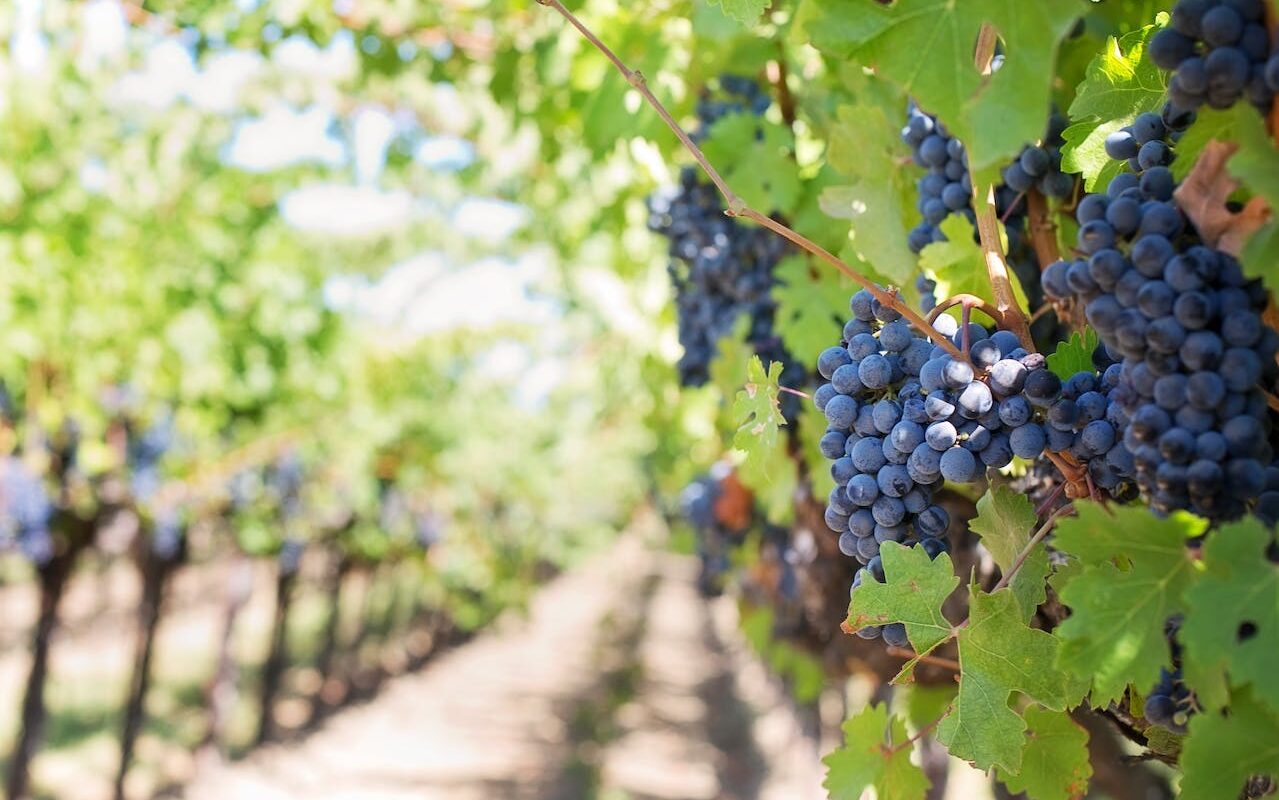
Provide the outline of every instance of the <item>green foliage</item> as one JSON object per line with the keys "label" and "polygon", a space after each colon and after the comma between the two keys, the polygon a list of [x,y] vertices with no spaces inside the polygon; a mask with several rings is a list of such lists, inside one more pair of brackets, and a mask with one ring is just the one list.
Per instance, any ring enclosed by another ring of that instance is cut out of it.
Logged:
{"label": "green foliage", "polygon": [[1279,673],[1279,566],[1267,559],[1267,550],[1274,538],[1259,521],[1251,520],[1222,527],[1208,538],[1204,548],[1204,572],[1186,594],[1187,612],[1178,637],[1184,648],[1183,670],[1190,684],[1196,688],[1199,703],[1212,710],[1227,703],[1226,685],[1251,688],[1251,696],[1279,712],[1279,689],[1273,677]]}
{"label": "green foliage", "polygon": [[1087,191],[1101,190],[1124,169],[1124,164],[1110,159],[1104,149],[1105,137],[1130,123],[1140,113],[1159,110],[1165,99],[1167,76],[1144,56],[1149,40],[1163,25],[1157,24],[1147,26],[1118,38],[1108,38],[1104,51],[1093,59],[1069,109],[1071,124],[1063,134],[1062,170],[1082,173]]}
{"label": "green foliage", "polygon": [[707,0],[712,4],[720,7],[723,13],[744,25],[748,25],[758,20],[761,15],[770,5],[770,0]]}
{"label": "green foliage", "polygon": [[823,759],[827,767],[827,775],[823,785],[832,800],[860,800],[867,789],[873,789],[880,800],[921,800],[931,785],[922,770],[911,762],[911,752],[904,721],[890,714],[886,705],[866,706],[861,712],[845,721],[843,727],[845,745]]}
{"label": "green foliage", "polygon": [[[969,524],[970,530],[982,536],[982,543],[1005,575],[1009,572],[1027,546],[1036,528],[1037,516],[1033,505],[1026,496],[1002,485],[994,485],[976,504],[978,515]],[[1046,598],[1045,581],[1050,569],[1046,547],[1039,545],[1029,553],[1016,572],[1009,586],[1016,597],[1026,620],[1033,615],[1036,607]]]}
{"label": "green foliage", "polygon": [[897,283],[905,283],[916,271],[916,259],[907,246],[908,231],[920,220],[913,199],[916,170],[909,162],[909,149],[900,139],[900,120],[905,98],[894,92],[886,91],[882,83],[868,79],[856,103],[840,107],[830,133],[829,164],[852,181],[849,185],[828,187],[822,194],[822,207],[831,217],[850,220],[853,237],[851,246],[862,260],[874,266],[876,272]]}
{"label": "green foliage", "polygon": [[851,282],[833,270],[815,267],[807,256],[795,255],[783,259],[775,268],[774,273],[780,284],[771,292],[777,303],[776,324],[792,356],[801,363],[815,364],[820,353],[841,337],[843,321],[849,314],[847,302]]}
{"label": "green foliage", "polygon": [[[1042,138],[1048,113],[1054,60],[1059,42],[1086,7],[1081,3],[1027,4],[1018,0],[974,0],[960,4],[944,0],[900,0],[888,7],[873,0],[838,0],[820,4],[820,10],[806,27],[813,43],[835,55],[875,66],[877,72],[915,98],[925,110],[938,116],[966,145],[975,179],[989,179],[1005,160],[1017,153],[1025,144]],[[973,65],[973,48],[983,22],[989,22],[999,33],[1011,53],[1017,54],[992,75],[982,76]],[[921,58],[927,59],[928,69],[921,69]]]}
{"label": "green foliage", "polygon": [[1086,681],[1068,676],[1055,667],[1060,643],[1052,635],[1026,626],[1017,598],[1007,589],[988,594],[973,586],[967,625],[959,631],[958,641],[960,666],[959,691],[952,711],[938,726],[938,740],[948,746],[952,755],[970,761],[983,770],[996,766],[1012,774],[1021,773],[1027,725],[1021,714],[1009,707],[1010,696],[1015,692],[1058,712],[1078,703],[1086,690]]}
{"label": "green foliage", "polygon": [[1272,211],[1270,218],[1249,240],[1240,256],[1247,275],[1262,278],[1271,290],[1279,286],[1279,227],[1274,218],[1273,209],[1279,208],[1279,180],[1276,176],[1279,165],[1279,151],[1255,108],[1240,106],[1236,112],[1237,120],[1235,135],[1240,150],[1227,162],[1230,173],[1241,181],[1244,186],[1254,194],[1264,198]]}
{"label": "green foliage", "polygon": [[800,198],[801,188],[797,167],[791,156],[793,149],[793,135],[788,128],[759,118],[747,113],[725,116],[712,126],[709,137],[702,143],[703,152],[742,200],[748,205],[766,214],[791,211]]}
{"label": "green foliage", "polygon": [[1024,715],[1027,726],[1027,740],[1020,773],[1015,775],[997,767],[995,772],[1011,793],[1023,793],[1036,800],[1069,800],[1085,796],[1092,770],[1087,747],[1088,733],[1064,712],[1048,710],[1037,706],[1030,706]]}
{"label": "green foliage", "polygon": [[1080,371],[1095,372],[1092,355],[1099,342],[1096,331],[1086,326],[1083,332],[1073,332],[1068,340],[1058,344],[1055,351],[1045,359],[1050,370],[1064,381]]}
{"label": "green foliage", "polygon": [[1180,785],[1180,800],[1214,800],[1218,798],[1238,796],[1247,780],[1253,776],[1279,777],[1279,712],[1255,701],[1247,691],[1231,696],[1231,714],[1207,713],[1195,715],[1189,722],[1189,735],[1185,741],[1181,761],[1184,772]]}
{"label": "green foliage", "polygon": [[942,614],[941,605],[959,583],[948,555],[943,553],[931,561],[923,548],[905,546],[886,541],[880,548],[887,582],[882,584],[870,579],[864,581],[852,594],[847,623],[852,632],[869,626],[897,622],[904,623],[908,637],[918,653],[926,653],[952,635],[953,627]]}
{"label": "green foliage", "polygon": [[1056,530],[1055,547],[1079,560],[1081,567],[1069,581],[1059,585],[1060,597],[1073,611],[1054,633],[1061,640],[1060,668],[1091,683],[1091,703],[1099,706],[1120,698],[1128,684],[1151,686],[1156,681],[1160,666],[1170,666],[1170,652],[1164,636],[1164,624],[1171,615],[1185,611],[1184,593],[1195,580],[1195,567],[1184,544],[1187,538],[1202,532],[1202,526],[1183,514],[1161,519],[1139,507],[1105,509],[1093,503],[1077,503],[1077,516],[1061,519]]}
{"label": "green foliage", "polygon": [[796,467],[787,454],[785,443],[779,435],[779,428],[787,423],[780,411],[778,381],[783,366],[778,362],[771,362],[767,370],[757,356],[752,356],[747,366],[746,380],[733,405],[733,416],[737,426],[732,445],[746,455],[738,470],[743,481],[756,495],[770,521],[781,522],[789,518],[793,511],[791,502],[796,481]]}

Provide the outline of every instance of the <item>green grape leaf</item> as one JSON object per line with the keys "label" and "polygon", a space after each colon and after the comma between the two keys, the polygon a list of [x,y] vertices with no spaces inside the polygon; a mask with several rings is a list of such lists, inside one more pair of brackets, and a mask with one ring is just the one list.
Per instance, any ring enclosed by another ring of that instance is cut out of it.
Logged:
{"label": "green grape leaf", "polygon": [[874,265],[877,272],[898,284],[906,282],[916,271],[916,258],[907,245],[910,228],[920,220],[914,205],[916,170],[909,160],[910,150],[900,139],[900,100],[896,108],[887,108],[882,104],[866,100],[840,107],[830,133],[830,165],[853,181],[850,185],[828,188],[822,195],[822,208],[831,216],[850,221],[852,232],[852,246],[861,259]]}
{"label": "green grape leaf", "polygon": [[[1088,192],[1107,185],[1111,178],[1123,171],[1124,164],[1109,158],[1104,149],[1105,137],[1130,123],[1141,112],[1160,110],[1165,100],[1167,75],[1145,56],[1148,41],[1163,25],[1156,23],[1128,33],[1117,40],[1113,37],[1108,40],[1104,51],[1092,61],[1069,109],[1072,124],[1063,132],[1062,167],[1064,171],[1082,173]],[[1166,14],[1159,17],[1166,22]]]}
{"label": "green grape leaf", "polygon": [[784,259],[775,267],[774,274],[778,282],[771,292],[777,303],[776,326],[787,349],[796,361],[806,364],[815,364],[821,352],[841,340],[843,320],[849,315],[848,299],[852,292],[852,282],[834,270],[821,267],[814,269],[806,256],[794,255]]}
{"label": "green grape leaf", "polygon": [[1055,532],[1055,548],[1079,559],[1080,567],[1069,581],[1060,584],[1061,599],[1073,612],[1054,632],[1061,641],[1059,665],[1072,674],[1092,681],[1092,704],[1100,706],[1121,697],[1128,683],[1146,687],[1156,682],[1160,666],[1171,664],[1169,649],[1163,633],[1167,617],[1184,611],[1183,593],[1194,581],[1195,569],[1185,546],[1185,539],[1202,532],[1202,524],[1184,514],[1160,519],[1142,507],[1113,507],[1110,512],[1093,503],[1075,503],[1076,516],[1060,519]]}
{"label": "green grape leaf", "polygon": [[1146,748],[1153,752],[1174,757],[1180,754],[1184,741],[1184,735],[1178,734],[1158,725],[1150,725],[1142,731],[1146,739]]}
{"label": "green grape leaf", "polygon": [[[982,183],[1027,143],[1042,139],[1050,103],[1055,57],[1059,42],[1086,7],[1076,2],[1026,3],[1021,0],[900,0],[888,6],[875,0],[826,0],[809,19],[806,30],[815,45],[841,58],[853,57],[913,96],[925,110],[937,115],[966,146],[975,181]],[[981,76],[972,60],[979,29],[988,21],[1000,33],[1009,54],[1002,67],[991,75]]]}
{"label": "green grape leaf", "polygon": [[1045,359],[1050,370],[1064,381],[1080,371],[1095,372],[1092,355],[1099,342],[1097,333],[1091,327],[1085,327],[1083,334],[1077,331],[1072,333],[1069,340],[1058,344],[1055,351]]}
{"label": "green grape leaf", "polygon": [[945,683],[936,685],[915,684],[898,689],[906,694],[906,712],[910,725],[917,730],[930,726],[949,709],[957,693],[957,683]]}
{"label": "green grape leaf", "polygon": [[1217,110],[1205,105],[1197,113],[1196,120],[1184,133],[1176,144],[1176,157],[1170,167],[1177,181],[1183,180],[1193,167],[1205,146],[1212,140],[1233,141],[1237,139],[1236,131],[1241,113],[1249,111],[1255,116],[1256,112],[1247,103],[1238,103],[1227,110]]}
{"label": "green grape leaf", "polygon": [[1259,521],[1253,519],[1225,526],[1208,538],[1203,550],[1204,575],[1185,593],[1188,609],[1178,637],[1184,648],[1183,666],[1188,683],[1196,689],[1201,703],[1212,709],[1225,705],[1224,679],[1227,673],[1232,686],[1251,685],[1254,697],[1279,712],[1279,688],[1274,677],[1279,674],[1279,567],[1265,556],[1272,537]]}
{"label": "green grape leaf", "polygon": [[780,410],[778,381],[783,367],[782,362],[770,362],[766,370],[759,356],[752,356],[747,368],[747,380],[742,390],[738,392],[734,405],[734,414],[740,423],[733,440],[734,447],[745,452],[749,457],[763,449],[771,449],[777,446],[779,428],[787,424]]}
{"label": "green grape leaf", "polygon": [[926,653],[951,635],[953,627],[942,613],[942,604],[959,583],[948,554],[944,553],[931,560],[922,547],[910,547],[886,541],[880,549],[886,580],[883,584],[871,579],[864,580],[852,594],[846,626],[850,633],[872,625],[900,622],[904,624],[909,639],[918,654]]}
{"label": "green grape leaf", "polygon": [[1037,706],[1030,706],[1024,713],[1027,729],[1027,741],[1020,774],[1011,774],[1002,768],[997,768],[997,777],[1014,794],[1022,793],[1037,800],[1071,800],[1084,797],[1087,792],[1092,770],[1088,752],[1088,733],[1065,712],[1048,710]]}
{"label": "green grape leaf", "polygon": [[[976,507],[979,515],[970,522],[970,529],[981,536],[983,545],[990,553],[1003,572],[1007,573],[1029,542],[1037,527],[1037,517],[1034,506],[1026,496],[1003,485],[995,485],[977,501]],[[1023,621],[1029,621],[1038,605],[1046,599],[1045,581],[1050,569],[1046,548],[1041,545],[1036,547],[1025,560],[1009,585],[1021,608]]]}
{"label": "green grape leaf", "polygon": [[1275,174],[1279,167],[1279,152],[1255,109],[1249,108],[1237,112],[1236,136],[1239,148],[1228,162],[1227,169],[1255,194],[1265,198],[1272,212],[1270,220],[1251,236],[1241,254],[1242,265],[1249,276],[1261,278],[1269,288],[1279,288],[1279,226],[1272,210],[1279,209],[1279,177]]}
{"label": "green grape leaf", "polygon": [[845,721],[843,727],[846,744],[822,759],[828,770],[823,785],[831,800],[860,800],[867,789],[873,788],[878,800],[923,800],[931,783],[919,767],[911,763],[911,750],[904,721],[896,716],[891,717],[886,705],[866,706],[861,712]]}
{"label": "green grape leaf", "polygon": [[744,202],[765,214],[791,211],[800,198],[801,187],[797,165],[792,158],[793,136],[789,129],[748,113],[737,113],[721,118],[711,128],[708,136],[701,144],[704,154]]}
{"label": "green grape leaf", "polygon": [[938,740],[948,746],[952,755],[969,761],[984,771],[996,765],[1015,775],[1021,771],[1027,723],[1009,705],[1010,695],[1016,691],[1049,708],[1062,711],[1080,700],[1087,683],[1069,677],[1054,667],[1060,643],[1050,634],[1028,627],[1013,593],[1004,591],[987,594],[973,586],[969,622],[959,633],[958,645],[961,668],[958,696],[951,712],[938,726]]}
{"label": "green grape leaf", "polygon": [[737,426],[732,445],[746,455],[739,467],[739,477],[753,491],[771,521],[780,522],[792,513],[791,497],[797,479],[795,463],[787,456],[784,444],[779,436],[779,428],[787,423],[780,411],[778,381],[782,368],[781,362],[771,362],[766,370],[758,356],[752,356],[747,365],[746,380],[733,405],[733,415]]}
{"label": "green grape leaf", "polygon": [[[993,303],[993,294],[989,280],[984,256],[979,246],[973,239],[974,229],[966,219],[959,215],[949,215],[940,226],[947,239],[927,245],[920,254],[920,268],[934,278],[937,284],[935,293],[938,298],[950,297],[958,294],[971,294]],[[1012,284],[1015,298],[1023,309],[1027,306],[1026,297],[1018,279],[1012,274]]]}
{"label": "green grape leaf", "polygon": [[725,15],[744,25],[750,25],[758,21],[763,12],[769,7],[771,0],[707,0],[713,5],[719,6]]}
{"label": "green grape leaf", "polygon": [[1179,796],[1181,800],[1215,800],[1238,797],[1249,777],[1261,775],[1279,777],[1279,715],[1274,710],[1254,701],[1248,692],[1241,692],[1232,697],[1230,714],[1203,713],[1192,716],[1189,723],[1189,734],[1184,742],[1180,763],[1183,772]]}

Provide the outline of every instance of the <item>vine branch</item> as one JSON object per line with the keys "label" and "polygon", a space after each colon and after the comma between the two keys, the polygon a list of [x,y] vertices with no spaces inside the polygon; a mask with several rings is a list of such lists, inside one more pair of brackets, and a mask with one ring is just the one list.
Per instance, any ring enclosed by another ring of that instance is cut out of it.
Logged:
{"label": "vine branch", "polygon": [[1031,538],[1015,559],[1009,569],[996,584],[991,593],[1007,587],[1033,551],[1052,529],[1055,525],[1058,518],[1074,511],[1073,505],[1065,505],[1052,512]]}
{"label": "vine branch", "polygon": [[651,90],[642,73],[629,67],[559,0],[535,0],[540,4],[554,9],[582,34],[584,38],[610,60],[627,81],[659,115],[702,169],[723,197],[727,205],[726,216],[746,218],[770,230],[837,269],[865,289],[882,304],[895,310],[915,328],[958,360],[969,361],[968,356],[926,322],[923,317],[906,303],[895,288],[881,288],[821,246],[785,225],[749,207],[732,189]]}
{"label": "vine branch", "polygon": [[[1030,333],[1028,322],[1016,300],[1000,238],[995,204],[993,184],[980,184],[973,182],[973,203],[980,244],[997,307],[1003,317],[1004,328],[1014,333],[1028,352],[1036,352]],[[974,59],[976,67],[982,74],[990,74],[997,37],[995,29],[988,23],[983,23],[979,33]]]}

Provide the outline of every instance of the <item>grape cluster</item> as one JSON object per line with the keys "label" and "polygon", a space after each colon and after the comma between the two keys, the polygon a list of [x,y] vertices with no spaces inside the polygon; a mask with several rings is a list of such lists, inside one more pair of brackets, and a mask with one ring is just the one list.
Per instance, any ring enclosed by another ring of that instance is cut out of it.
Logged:
{"label": "grape cluster", "polygon": [[0,513],[0,541],[5,547],[16,546],[23,555],[35,565],[42,566],[48,563],[54,555],[54,545],[50,529],[54,508],[49,494],[40,478],[31,472],[20,459],[10,456],[0,461]]}
{"label": "grape cluster", "polygon": [[1170,101],[1179,109],[1192,110],[1206,104],[1215,109],[1227,109],[1244,97],[1259,109],[1268,110],[1279,85],[1279,56],[1272,55],[1270,38],[1264,19],[1264,0],[1181,0],[1173,9],[1170,26],[1158,32],[1150,42],[1149,55],[1160,68],[1175,72],[1168,86]]}
{"label": "grape cluster", "polygon": [[717,596],[723,591],[725,578],[731,567],[730,556],[735,537],[720,520],[716,512],[716,505],[722,493],[722,483],[732,471],[726,462],[716,462],[708,473],[696,479],[683,490],[680,497],[681,513],[694,529],[695,548],[700,564],[697,582],[699,592],[704,596]]}
{"label": "grape cluster", "polygon": [[[826,349],[819,358],[818,372],[829,381],[817,389],[814,399],[829,423],[819,448],[832,461],[831,472],[836,484],[827,501],[826,524],[839,535],[840,550],[865,565],[854,579],[854,589],[867,579],[884,581],[879,549],[885,540],[924,547],[932,558],[948,549],[944,536],[950,520],[944,508],[933,503],[933,493],[943,482],[970,483],[980,480],[986,469],[1006,467],[1015,455],[1036,458],[1048,444],[1039,409],[1061,396],[1061,383],[1037,354],[1028,354],[1010,331],[989,332],[973,322],[963,331],[952,316],[938,316],[935,329],[969,354],[969,361],[960,360],[912,330],[898,312],[862,289],[849,301],[853,317],[845,326],[842,345]],[[897,624],[859,631],[867,639],[882,634],[888,643],[905,647],[904,629]]]}
{"label": "grape cluster", "polygon": [[1165,625],[1165,636],[1169,641],[1174,667],[1171,671],[1161,666],[1159,682],[1148,692],[1144,707],[1143,716],[1150,722],[1178,734],[1187,734],[1187,723],[1195,708],[1194,696],[1182,679],[1181,660],[1181,649],[1176,637],[1181,621],[1181,617],[1172,617]]}
{"label": "grape cluster", "polygon": [[[1008,240],[1007,260],[1026,292],[1031,306],[1040,306],[1044,298],[1039,286],[1040,266],[1029,235],[1025,194],[1033,188],[1048,198],[1065,199],[1074,192],[1075,177],[1061,170],[1062,133],[1069,122],[1066,117],[1053,111],[1042,144],[1026,146],[1002,172],[1004,183],[995,189],[996,212],[1003,221]],[[962,214],[972,224],[976,222],[971,200],[972,187],[963,143],[950,135],[939,121],[912,104],[908,109],[907,123],[902,130],[902,140],[911,145],[914,162],[928,170],[917,182],[918,208],[925,219],[909,233],[908,244],[912,252],[919,253],[930,243],[946,240],[939,226],[952,213]],[[1035,325],[1035,335],[1053,339],[1055,321],[1044,316]],[[921,287],[921,296],[929,298],[932,292],[924,293]]]}
{"label": "grape cluster", "polygon": [[1164,513],[1185,508],[1214,521],[1240,517],[1267,487],[1264,466],[1272,461],[1266,400],[1260,382],[1274,377],[1279,335],[1262,323],[1261,312],[1268,298],[1260,282],[1246,279],[1235,258],[1202,244],[1172,198],[1175,186],[1169,169],[1153,165],[1140,176],[1124,173],[1113,179],[1105,195],[1088,195],[1077,208],[1079,259],[1054,263],[1043,273],[1043,287],[1052,297],[1081,299],[1088,322],[1096,329],[1110,356],[1121,360],[1120,378],[1111,395],[1123,412],[1122,438],[1133,459],[1132,473],[1153,509]]}
{"label": "grape cluster", "polygon": [[972,222],[976,222],[971,206],[972,185],[963,142],[950,135],[938,120],[911,103],[907,113],[907,122],[902,131],[902,139],[912,147],[912,156],[916,164],[928,170],[917,183],[918,195],[918,208],[924,220],[909,233],[908,243],[912,252],[919,253],[930,243],[946,240],[939,227],[951,213],[963,214]]}
{"label": "grape cluster", "polygon": [[1084,468],[1093,487],[1104,490],[1119,500],[1135,499],[1137,492],[1132,479],[1134,475],[1133,456],[1123,441],[1121,432],[1125,429],[1127,418],[1122,406],[1114,402],[1112,396],[1122,379],[1122,364],[1111,364],[1099,375],[1091,371],[1080,371],[1059,384],[1059,391],[1045,394],[1039,401],[1044,406],[1043,421],[1047,451],[1057,453],[1068,453]]}
{"label": "grape cluster", "polygon": [[133,435],[132,424],[125,426],[130,434],[127,446],[127,465],[129,469],[132,492],[137,499],[145,501],[151,498],[159,488],[161,476],[159,466],[163,457],[172,446],[174,441],[174,429],[172,415],[165,414],[137,435]]}
{"label": "grape cluster", "polygon": [[[669,239],[670,264],[668,270],[675,289],[679,339],[684,351],[678,364],[682,386],[698,386],[706,383],[719,340],[731,334],[740,315],[747,314],[751,321],[748,340],[762,358],[784,364],[781,384],[795,389],[807,379],[806,371],[786,352],[774,330],[775,304],[770,297],[774,267],[789,250],[785,241],[762,228],[746,226],[725,215],[721,198],[712,184],[701,180],[695,167],[683,168],[678,185],[671,190],[658,191],[648,198],[649,228]],[[693,139],[703,138],[713,123],[727,115],[742,113],[762,114],[770,100],[753,80],[722,75],[719,86],[731,99],[717,100],[705,95],[698,104],[699,125]],[[798,408],[790,398],[783,403],[783,413],[791,420]]]}
{"label": "grape cluster", "polygon": [[1165,120],[1165,115],[1152,112],[1144,112],[1136,117],[1133,123],[1107,136],[1104,145],[1106,153],[1110,158],[1126,162],[1132,173],[1143,175],[1146,170],[1170,165],[1175,157],[1173,145],[1180,134],[1193,120],[1193,115],[1172,118],[1173,122],[1181,127],[1173,130]]}

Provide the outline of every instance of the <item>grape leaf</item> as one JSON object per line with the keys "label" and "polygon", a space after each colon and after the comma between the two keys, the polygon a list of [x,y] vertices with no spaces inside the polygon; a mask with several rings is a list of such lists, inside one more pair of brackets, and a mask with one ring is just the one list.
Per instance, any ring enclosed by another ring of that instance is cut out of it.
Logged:
{"label": "grape leaf", "polygon": [[1046,358],[1047,365],[1052,372],[1065,381],[1078,372],[1084,371],[1093,372],[1095,368],[1092,359],[1092,354],[1099,342],[1097,333],[1091,327],[1085,327],[1083,334],[1077,331],[1072,333],[1068,341],[1059,343],[1055,351]]}
{"label": "grape leaf", "polygon": [[789,212],[799,200],[801,191],[797,165],[791,157],[793,137],[789,129],[746,112],[724,116],[712,126],[708,136],[701,144],[704,154],[743,201],[762,213]]}
{"label": "grape leaf", "polygon": [[747,364],[746,380],[732,407],[736,430],[733,440],[733,447],[744,452],[746,457],[739,466],[739,477],[753,491],[770,521],[781,522],[794,512],[791,499],[797,479],[795,463],[788,457],[778,429],[786,423],[780,411],[778,381],[782,368],[781,362],[771,362],[766,370],[758,356],[752,356]]}
{"label": "grape leaf", "polygon": [[934,685],[913,684],[907,687],[901,687],[897,690],[906,694],[906,712],[909,723],[917,730],[930,726],[943,714],[947,712],[957,693],[957,685],[953,682]]}
{"label": "grape leaf", "polygon": [[1239,103],[1226,110],[1217,110],[1205,105],[1197,113],[1196,120],[1183,134],[1176,144],[1176,157],[1170,167],[1177,181],[1181,181],[1190,172],[1199,155],[1210,140],[1233,141],[1237,139],[1236,129],[1240,114],[1246,110],[1256,113],[1247,103]]}
{"label": "grape leaf", "polygon": [[[966,219],[959,215],[949,215],[939,227],[946,236],[946,241],[935,242],[926,246],[920,254],[920,268],[934,278],[937,284],[935,292],[938,299],[966,293],[993,302],[993,294],[989,280],[984,256],[974,238],[974,229]],[[1027,307],[1027,301],[1019,280],[1010,271],[1010,276],[1015,298],[1021,307]]]}
{"label": "grape leaf", "polygon": [[[1111,178],[1123,171],[1124,164],[1109,158],[1104,149],[1105,137],[1129,123],[1141,112],[1159,110],[1165,101],[1167,75],[1145,56],[1147,42],[1163,25],[1158,24],[1147,26],[1116,39],[1108,39],[1105,49],[1089,66],[1069,110],[1072,125],[1063,132],[1062,171],[1083,173],[1087,191],[1106,186]],[[1167,16],[1161,14],[1160,19],[1166,22]]]}
{"label": "grape leaf", "polygon": [[1279,713],[1279,686],[1274,679],[1279,672],[1279,567],[1265,556],[1272,537],[1259,521],[1251,520],[1226,526],[1208,538],[1203,551],[1204,575],[1186,592],[1187,612],[1178,637],[1184,648],[1183,666],[1188,683],[1196,689],[1201,703],[1212,709],[1225,704],[1224,672],[1234,686],[1252,685],[1252,695]]}
{"label": "grape leaf", "polygon": [[710,4],[719,6],[725,15],[744,25],[750,25],[757,21],[770,4],[771,0],[707,0]]}
{"label": "grape leaf", "polygon": [[1077,516],[1061,519],[1056,529],[1055,547],[1079,559],[1080,568],[1068,582],[1059,583],[1061,599],[1073,612],[1054,632],[1062,642],[1059,665],[1070,673],[1092,681],[1092,703],[1099,706],[1120,698],[1129,682],[1144,687],[1155,683],[1161,665],[1170,665],[1170,653],[1163,633],[1166,618],[1184,610],[1183,592],[1193,583],[1195,568],[1184,547],[1186,538],[1202,532],[1202,526],[1190,516],[1180,515],[1160,519],[1144,508],[1113,508],[1112,513],[1093,503],[1076,503]]}
{"label": "grape leaf", "polygon": [[1014,794],[1023,793],[1037,800],[1072,800],[1085,797],[1092,772],[1087,746],[1089,733],[1062,711],[1052,711],[1036,706],[1031,706],[1025,710],[1024,718],[1027,724],[1027,741],[1020,774],[1011,774],[1002,768],[997,768],[997,777]]}
{"label": "grape leaf", "polygon": [[796,361],[806,364],[815,364],[821,352],[841,339],[843,320],[849,313],[847,302],[852,291],[851,282],[836,271],[824,267],[814,270],[806,256],[795,255],[785,258],[775,267],[774,274],[779,282],[771,292],[777,303],[776,326],[787,349]]}
{"label": "grape leaf", "polygon": [[878,800],[922,800],[931,784],[919,767],[911,763],[911,753],[904,721],[897,717],[890,718],[887,705],[866,706],[859,714],[844,721],[845,745],[823,758],[828,773],[823,784],[831,800],[860,800],[867,789],[873,788]]}
{"label": "grape leaf", "polygon": [[[1026,546],[1036,529],[1037,517],[1034,507],[1027,497],[1003,485],[995,485],[977,501],[976,507],[979,515],[970,522],[969,529],[982,536],[982,544],[990,553],[1003,572],[1007,573]],[[1038,605],[1046,599],[1045,579],[1050,571],[1046,547],[1037,546],[1026,559],[1009,585],[1021,608],[1024,621],[1028,621]]]}
{"label": "grape leaf", "polygon": [[921,547],[909,547],[886,541],[880,551],[887,583],[866,579],[852,594],[846,628],[851,633],[869,626],[895,622],[904,623],[908,637],[917,653],[925,653],[950,636],[953,627],[942,614],[942,604],[958,584],[949,555],[943,553],[933,560]]}
{"label": "grape leaf", "polygon": [[951,712],[938,727],[938,740],[949,747],[952,755],[972,762],[982,771],[997,765],[1014,774],[1021,771],[1026,723],[1008,704],[1010,695],[1016,691],[1053,710],[1064,710],[1082,697],[1086,682],[1069,678],[1054,667],[1059,643],[1051,634],[1027,627],[1015,596],[1006,590],[988,594],[973,586],[968,624],[957,635],[961,668],[958,696]]}
{"label": "grape leaf", "polygon": [[1180,761],[1183,774],[1180,784],[1180,800],[1217,800],[1237,797],[1250,777],[1260,775],[1279,777],[1279,713],[1253,700],[1247,691],[1232,697],[1230,714],[1203,713],[1192,716],[1189,723],[1189,735],[1185,740]]}
{"label": "grape leaf", "polygon": [[[913,96],[925,110],[938,116],[967,147],[970,167],[979,183],[990,178],[994,171],[1026,144],[1042,137],[1050,104],[1054,62],[1058,43],[1084,8],[1075,2],[1026,3],[1022,0],[900,0],[888,6],[874,0],[826,0],[810,18],[806,30],[815,45],[842,58],[853,57]],[[973,62],[973,51],[982,23],[989,22],[1006,42],[1008,56],[1001,68],[989,76],[980,75]]]}
{"label": "grape leaf", "polygon": [[1275,210],[1279,208],[1279,179],[1275,176],[1279,167],[1279,153],[1256,111],[1250,108],[1239,113],[1241,117],[1237,129],[1238,150],[1228,164],[1229,171],[1241,180],[1254,194],[1265,198],[1271,210],[1270,220],[1260,230],[1253,234],[1241,253],[1241,261],[1248,275],[1262,278],[1268,287],[1279,288],[1279,224],[1275,217]]}
{"label": "grape leaf", "polygon": [[830,131],[830,165],[853,181],[850,185],[828,188],[822,195],[822,207],[830,216],[851,221],[852,246],[861,259],[873,264],[877,272],[897,283],[903,283],[916,272],[916,258],[907,245],[910,227],[920,219],[914,204],[916,172],[909,161],[909,148],[900,140],[900,123],[883,104],[866,100],[843,106],[837,111],[837,122]]}

